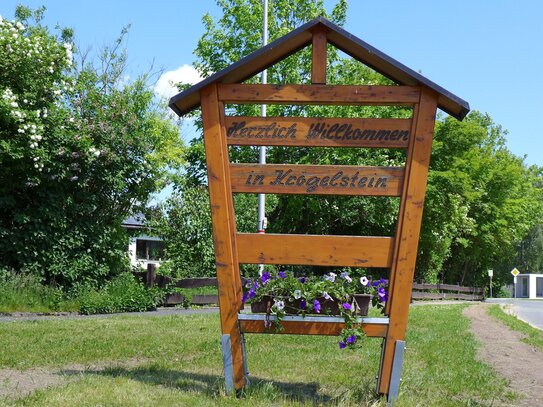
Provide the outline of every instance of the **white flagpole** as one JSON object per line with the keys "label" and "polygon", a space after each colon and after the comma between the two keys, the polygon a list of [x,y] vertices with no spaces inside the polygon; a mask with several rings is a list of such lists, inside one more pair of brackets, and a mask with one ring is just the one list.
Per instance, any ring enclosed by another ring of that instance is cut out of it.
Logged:
{"label": "white flagpole", "polygon": [[[264,234],[267,224],[267,220],[265,214],[265,194],[258,194],[258,233]],[[267,45],[268,39],[268,0],[263,0],[263,46]],[[259,164],[266,164],[266,146],[261,146],[259,149]],[[264,70],[261,75],[261,84],[267,84],[267,70]],[[266,105],[262,104],[261,107],[261,116],[266,118],[267,112]],[[264,264],[259,264],[259,273],[262,274],[264,268]]]}

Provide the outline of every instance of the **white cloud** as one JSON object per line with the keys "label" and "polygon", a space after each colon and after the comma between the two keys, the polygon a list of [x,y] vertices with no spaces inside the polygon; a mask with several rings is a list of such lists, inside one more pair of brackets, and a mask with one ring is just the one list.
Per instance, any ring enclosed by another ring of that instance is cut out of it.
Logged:
{"label": "white cloud", "polygon": [[155,94],[159,97],[168,99],[178,93],[177,89],[174,85],[180,82],[192,84],[195,84],[199,82],[203,79],[196,70],[196,69],[189,65],[185,64],[174,70],[165,72],[159,78],[154,88]]}

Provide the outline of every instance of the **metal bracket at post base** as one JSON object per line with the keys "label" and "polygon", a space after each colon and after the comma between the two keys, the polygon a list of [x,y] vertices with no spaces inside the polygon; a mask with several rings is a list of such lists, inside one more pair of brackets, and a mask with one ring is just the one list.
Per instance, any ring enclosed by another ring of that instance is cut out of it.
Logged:
{"label": "metal bracket at post base", "polygon": [[387,396],[387,405],[392,406],[395,400],[398,398],[401,379],[401,375],[402,371],[404,354],[405,348],[405,341],[397,340],[395,343],[394,356],[393,361],[388,395]]}
{"label": "metal bracket at post base", "polygon": [[235,391],[234,381],[233,366],[233,362],[231,346],[231,339],[229,334],[223,334],[221,337],[221,343],[223,362],[224,371],[225,379],[225,383],[226,393],[230,394]]}

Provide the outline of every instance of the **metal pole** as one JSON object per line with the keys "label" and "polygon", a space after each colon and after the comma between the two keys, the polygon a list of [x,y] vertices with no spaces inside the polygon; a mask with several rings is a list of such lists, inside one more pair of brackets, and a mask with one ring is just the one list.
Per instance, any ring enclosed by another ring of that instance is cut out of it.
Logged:
{"label": "metal pole", "polygon": [[[267,222],[265,215],[265,194],[258,194],[258,233],[265,233]],[[263,0],[263,46],[267,45],[268,39],[268,0]],[[262,145],[259,149],[259,164],[266,164],[266,147]],[[267,70],[264,70],[261,75],[261,80],[262,84],[267,84]],[[266,118],[267,112],[266,105],[261,105],[261,116]],[[264,268],[264,264],[259,264],[259,272],[262,273]]]}
{"label": "metal pole", "polygon": [[490,276],[490,298],[492,298],[492,276]]}

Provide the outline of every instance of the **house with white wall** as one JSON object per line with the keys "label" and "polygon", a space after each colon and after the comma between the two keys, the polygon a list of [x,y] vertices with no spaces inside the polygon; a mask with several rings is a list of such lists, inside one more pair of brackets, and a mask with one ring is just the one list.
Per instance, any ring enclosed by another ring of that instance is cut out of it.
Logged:
{"label": "house with white wall", "polygon": [[128,252],[130,260],[132,266],[138,266],[147,269],[147,264],[155,264],[159,267],[164,256],[164,247],[162,239],[158,237],[148,235],[148,230],[145,224],[145,216],[142,214],[137,214],[128,218],[122,223],[122,227],[126,229],[130,234],[130,238],[128,246]]}
{"label": "house with white wall", "polygon": [[543,299],[543,274],[517,274],[517,279],[515,287],[515,298]]}

